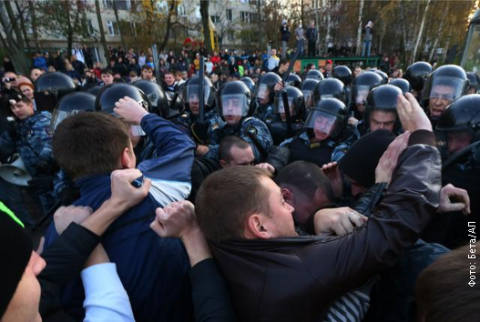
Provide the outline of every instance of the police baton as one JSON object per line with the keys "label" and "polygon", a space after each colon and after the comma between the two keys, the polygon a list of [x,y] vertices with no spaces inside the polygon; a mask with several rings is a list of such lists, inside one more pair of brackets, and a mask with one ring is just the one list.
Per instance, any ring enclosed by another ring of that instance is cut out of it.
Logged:
{"label": "police baton", "polygon": [[199,69],[199,86],[198,90],[199,108],[199,120],[200,122],[204,122],[204,73],[204,56],[202,55],[200,56]]}

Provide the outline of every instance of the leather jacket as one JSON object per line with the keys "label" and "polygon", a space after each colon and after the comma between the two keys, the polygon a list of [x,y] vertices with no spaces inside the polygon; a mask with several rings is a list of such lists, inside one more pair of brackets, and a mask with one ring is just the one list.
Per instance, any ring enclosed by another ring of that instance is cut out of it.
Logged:
{"label": "leather jacket", "polygon": [[263,240],[254,240],[240,239],[216,242],[210,241],[212,251],[229,285],[239,321],[322,321],[327,311],[337,298],[350,291],[361,286],[371,277],[394,265],[405,249],[415,244],[421,231],[427,224],[438,206],[441,184],[441,159],[437,149],[429,145],[417,144],[407,148],[401,155],[390,185],[384,197],[370,218],[368,223],[351,233],[341,237],[322,238],[313,236],[307,237],[292,237]]}

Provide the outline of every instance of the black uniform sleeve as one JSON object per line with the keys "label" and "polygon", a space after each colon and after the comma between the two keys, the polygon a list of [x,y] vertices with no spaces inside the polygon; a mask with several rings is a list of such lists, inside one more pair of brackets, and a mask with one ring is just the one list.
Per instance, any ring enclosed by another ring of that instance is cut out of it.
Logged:
{"label": "black uniform sleeve", "polygon": [[213,258],[209,258],[204,260],[193,266],[189,274],[192,286],[192,296],[195,313],[195,321],[206,321],[216,322],[219,321],[236,321],[236,317],[234,311],[231,298],[225,281],[216,264]]}
{"label": "black uniform sleeve", "polygon": [[42,256],[47,263],[46,267],[38,277],[42,289],[39,311],[42,316],[57,310],[61,307],[59,298],[62,288],[79,275],[86,261],[94,249],[100,243],[100,238],[89,230],[72,222],[62,234],[42,255]]}

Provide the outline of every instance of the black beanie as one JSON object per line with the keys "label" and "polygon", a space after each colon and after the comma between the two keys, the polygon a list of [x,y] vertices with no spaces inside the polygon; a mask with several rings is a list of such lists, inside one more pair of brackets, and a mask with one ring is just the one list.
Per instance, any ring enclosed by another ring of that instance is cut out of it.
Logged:
{"label": "black beanie", "polygon": [[338,161],[338,165],[341,172],[365,188],[369,188],[375,184],[375,170],[380,159],[390,143],[395,139],[395,135],[391,132],[386,130],[377,130],[362,137],[352,145],[345,155]]}
{"label": "black beanie", "polygon": [[14,221],[11,216],[11,211],[0,202],[0,257],[2,260],[0,267],[0,319],[2,318],[12,298],[30,260],[33,248],[32,241],[19,224]]}

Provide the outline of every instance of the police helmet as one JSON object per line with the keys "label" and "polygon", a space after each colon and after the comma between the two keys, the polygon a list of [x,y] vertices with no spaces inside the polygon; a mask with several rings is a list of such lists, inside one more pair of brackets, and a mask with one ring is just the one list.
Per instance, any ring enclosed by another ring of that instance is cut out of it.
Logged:
{"label": "police helmet", "polygon": [[480,86],[480,80],[479,75],[473,72],[467,72],[467,77],[469,81],[468,94],[474,94],[479,92]]}
{"label": "police helmet", "polygon": [[59,72],[49,72],[42,75],[36,80],[34,85],[35,89],[34,93],[35,103],[38,111],[49,111],[51,112],[58,102],[61,97],[76,90],[76,87],[71,77],[63,73]]}
{"label": "police helmet", "polygon": [[171,119],[183,113],[185,109],[185,106],[183,102],[183,96],[182,94],[183,90],[180,90],[177,92],[166,91],[165,94],[167,99],[168,109],[166,110],[167,114],[164,117],[168,119]]}
{"label": "police helmet", "polygon": [[396,86],[401,89],[401,90],[403,94],[411,92],[411,87],[409,81],[405,79],[401,78],[396,78],[394,79],[393,79],[387,84],[391,85]]}
{"label": "police helmet", "polygon": [[[196,110],[192,111],[190,105],[191,104],[198,103],[199,84],[200,80],[199,76],[194,76],[187,80],[183,87],[182,93],[186,109],[196,113],[198,112]],[[208,77],[204,77],[204,112],[212,110],[215,106],[215,89],[212,84]]]}
{"label": "police helmet", "polygon": [[382,79],[382,84],[387,84],[388,82],[388,75],[384,72],[380,70],[376,69],[374,69],[373,72],[377,73]]}
{"label": "police helmet", "polygon": [[245,77],[240,78],[240,81],[244,82],[247,86],[249,88],[250,92],[254,92],[255,88],[255,82],[252,80],[253,79],[247,76],[243,76]]}
{"label": "police helmet", "polygon": [[339,65],[333,68],[333,77],[340,80],[345,86],[347,86],[351,84],[353,79],[352,74],[352,72],[349,67],[348,67],[344,65]]}
{"label": "police helmet", "polygon": [[340,100],[346,104],[347,98],[346,100],[346,95],[344,85],[341,81],[335,78],[328,78],[319,82],[316,86],[313,93],[313,99],[314,105],[320,101],[321,99],[330,98],[334,97]]}
{"label": "police helmet", "polygon": [[433,69],[431,65],[426,62],[420,61],[412,64],[408,67],[404,75],[404,79],[408,80],[413,90],[420,92],[423,88],[425,80],[432,71]]}
{"label": "police helmet", "polygon": [[323,80],[324,78],[323,74],[318,70],[314,69],[310,69],[305,75],[305,79],[303,80],[312,79],[319,81]]}
{"label": "police helmet", "polygon": [[368,94],[372,89],[382,84],[383,81],[380,75],[374,72],[368,71],[355,77],[352,83],[351,100],[352,104],[358,104],[365,105]]}
{"label": "police helmet", "polygon": [[364,119],[367,127],[370,128],[370,114],[374,111],[393,112],[397,115],[395,120],[394,131],[398,131],[401,127],[397,112],[397,99],[398,95],[403,93],[399,87],[386,84],[388,85],[381,85],[371,90],[367,97],[366,104],[365,115]]}
{"label": "police helmet", "polygon": [[96,97],[92,94],[85,92],[72,92],[62,97],[59,101],[52,114],[51,127],[53,132],[61,122],[66,118],[77,113],[91,111],[91,112],[95,111],[95,101]]}
{"label": "police helmet", "polygon": [[292,73],[288,76],[288,77],[285,83],[286,86],[293,86],[297,88],[300,88],[302,80],[301,79],[299,75]]}
{"label": "police helmet", "polygon": [[[280,76],[272,72],[268,72],[261,76],[257,84],[255,91],[255,97],[258,103],[265,105],[269,103],[273,102],[274,96],[274,88],[277,83],[281,82]],[[268,102],[266,104],[265,102],[268,98]],[[265,103],[261,103],[262,100]]]}
{"label": "police helmet", "polygon": [[305,79],[302,83],[300,88],[304,96],[305,104],[306,108],[308,109],[314,105],[313,102],[313,92],[319,82],[318,80],[314,79]]}
{"label": "police helmet", "polygon": [[253,111],[250,110],[251,102],[251,93],[249,89],[244,82],[240,81],[229,81],[222,86],[219,90],[217,94],[217,113],[225,120],[225,116],[239,116],[244,117],[248,115]]}
{"label": "police helmet", "polygon": [[449,106],[440,118],[436,127],[436,130],[446,132],[469,132],[472,136],[472,142],[479,141],[480,139],[480,94],[470,94],[462,97],[453,102]]}
{"label": "police helmet", "polygon": [[169,107],[167,98],[164,91],[161,86],[154,82],[146,80],[138,80],[131,84],[141,90],[142,90],[149,101],[149,105],[151,108],[150,113],[154,113],[165,118],[168,114],[168,109]]}
{"label": "police helmet", "polygon": [[[303,93],[297,88],[293,86],[286,86],[285,90],[287,94],[290,111],[290,115],[292,120],[296,120],[304,118],[305,108],[305,103]],[[275,97],[274,104],[275,112],[279,114],[285,113],[284,103],[281,95],[276,95]]]}
{"label": "police helmet", "polygon": [[89,93],[95,96],[96,97],[99,92],[100,92],[103,87],[104,86],[97,86],[99,85],[91,87],[84,91],[84,92]]}
{"label": "police helmet", "polygon": [[[435,70],[430,74],[425,82],[422,94],[422,102],[424,106],[428,106],[428,100],[431,98],[436,98],[441,97],[452,102],[463,95],[467,93],[469,82],[466,73],[462,67],[455,65],[444,65]],[[438,93],[438,86],[450,88],[449,93]]]}
{"label": "police helmet", "polygon": [[328,99],[321,100],[309,111],[304,127],[313,130],[314,133],[319,132],[327,135],[333,139],[337,139],[347,125],[348,121],[348,110],[343,102],[335,98],[326,98]]}
{"label": "police helmet", "polygon": [[96,98],[95,105],[96,112],[98,111],[111,114],[116,115],[113,110],[115,106],[115,103],[126,96],[132,98],[148,111],[152,110],[151,109],[150,104],[148,100],[143,91],[136,87],[130,84],[122,83],[115,83],[104,87],[98,94]]}

